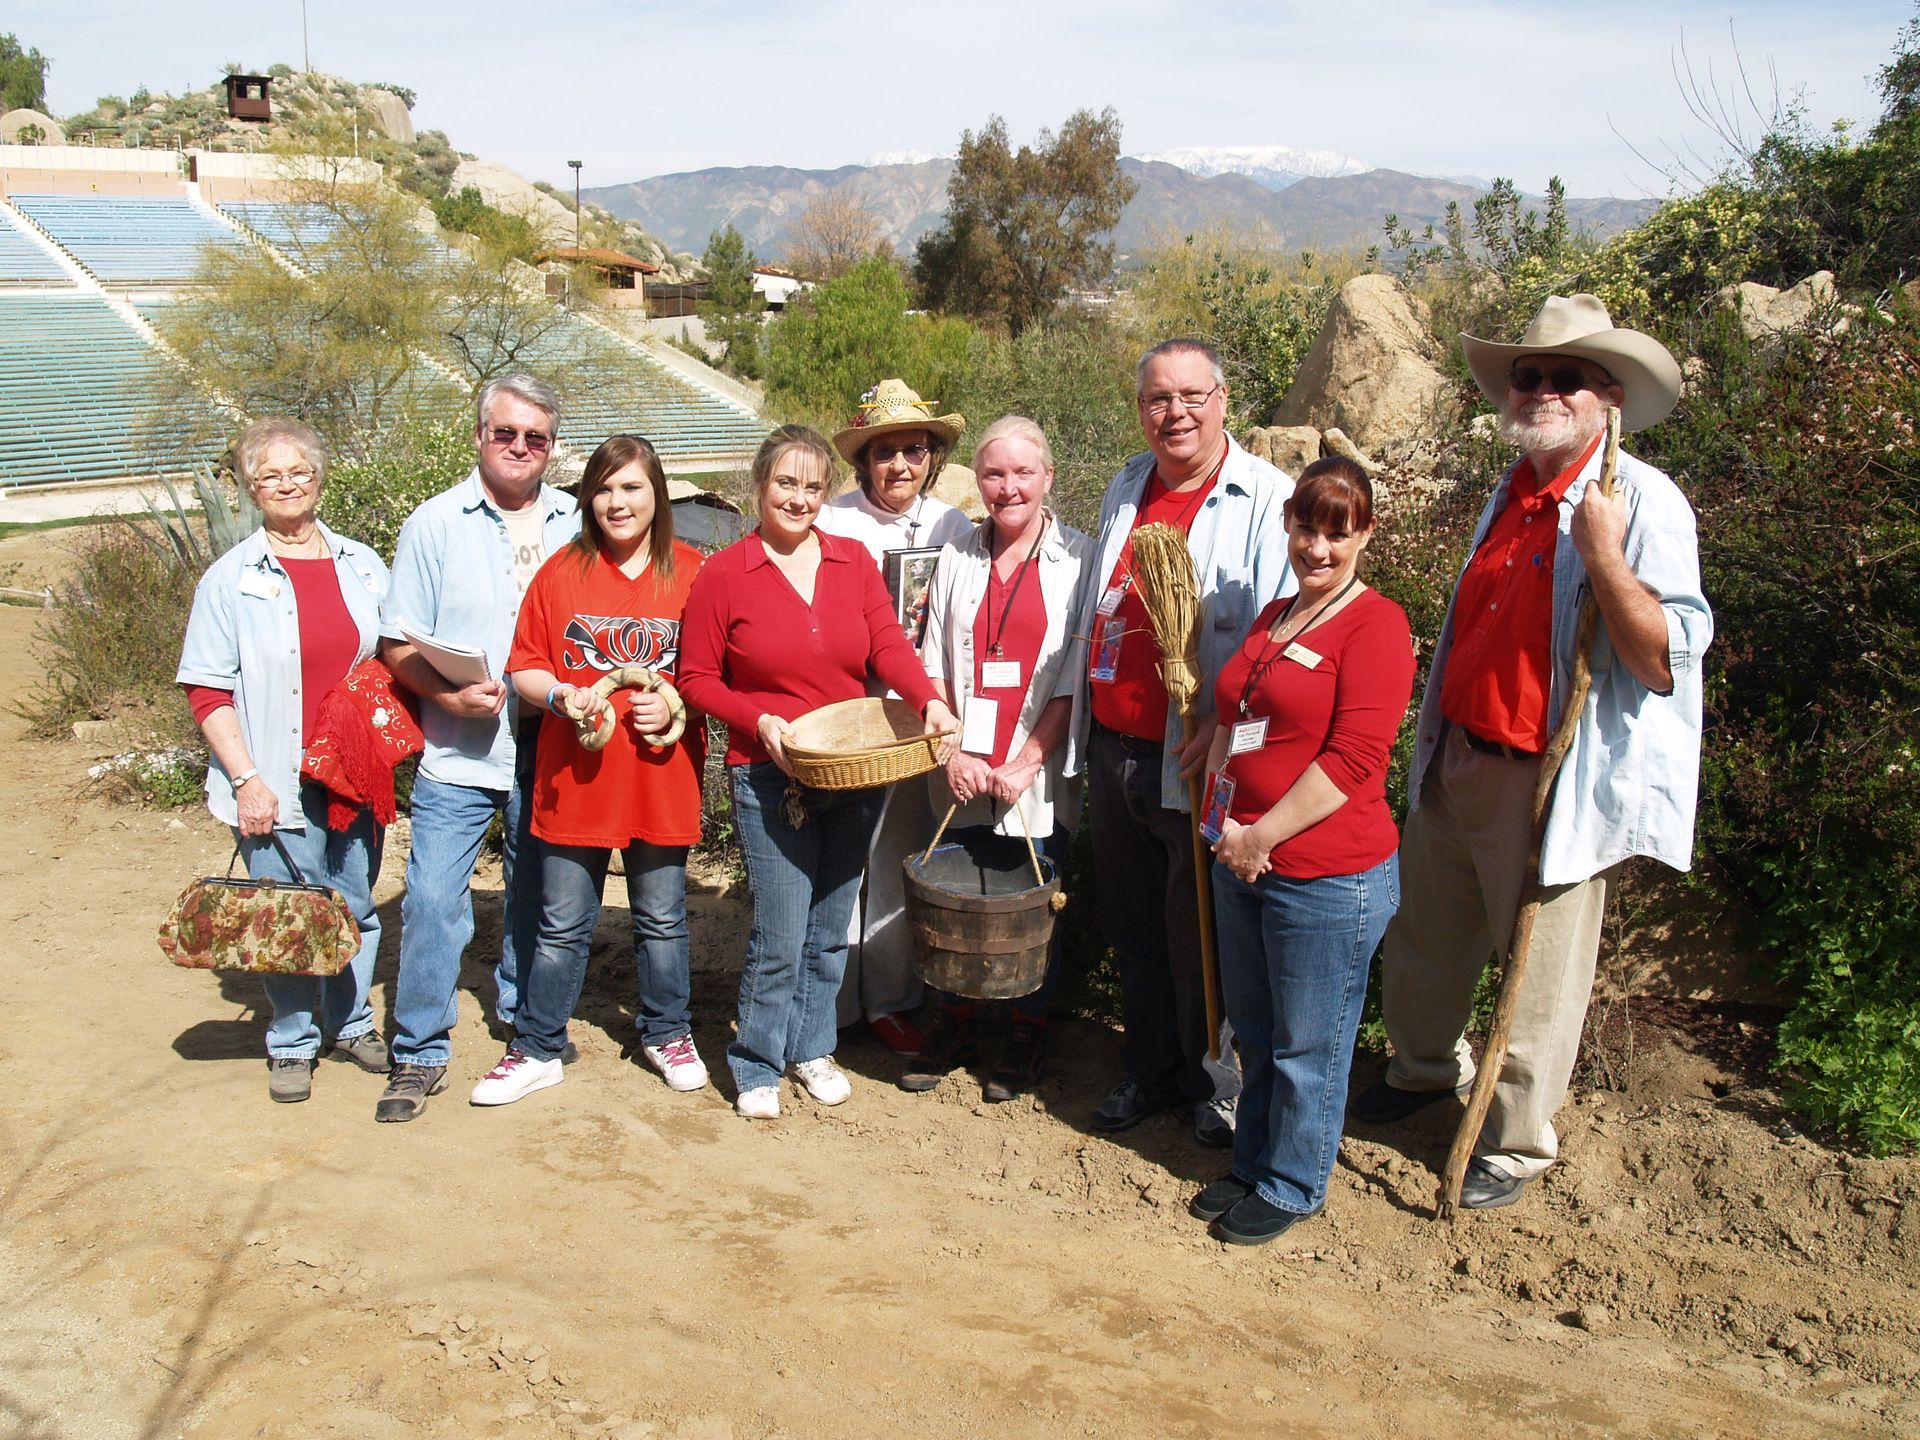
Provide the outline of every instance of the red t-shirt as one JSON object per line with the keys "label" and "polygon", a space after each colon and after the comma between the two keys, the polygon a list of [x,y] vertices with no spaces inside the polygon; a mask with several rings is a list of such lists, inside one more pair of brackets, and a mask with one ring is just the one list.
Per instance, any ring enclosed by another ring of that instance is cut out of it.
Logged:
{"label": "red t-shirt", "polygon": [[[990,564],[988,590],[976,615],[973,650],[975,658],[974,696],[997,702],[993,748],[987,763],[997,767],[1008,760],[1013,733],[1034,678],[1034,672],[1048,626],[1038,571],[1038,558],[1023,561],[1025,579],[1020,581],[1021,569],[1003,583]],[[986,667],[991,662],[1011,662],[1018,665],[1019,684],[992,688],[985,683]]]}
{"label": "red t-shirt", "polygon": [[1290,657],[1268,637],[1271,626],[1288,601],[1270,602],[1221,672],[1214,692],[1221,724],[1230,726],[1242,717],[1241,699],[1257,666],[1265,666],[1246,699],[1251,716],[1269,721],[1262,748],[1227,759],[1226,768],[1236,785],[1229,813],[1239,823],[1253,825],[1287,793],[1309,765],[1317,760],[1324,774],[1348,799],[1339,810],[1271,850],[1274,872],[1297,880],[1362,873],[1395,852],[1399,835],[1385,797],[1385,778],[1392,744],[1409,706],[1416,666],[1409,622],[1399,605],[1368,589],[1331,618],[1297,638],[1296,644],[1320,658],[1312,663]]}
{"label": "red t-shirt", "polygon": [[828,704],[865,696],[869,670],[922,712],[935,696],[922,664],[903,634],[878,567],[860,542],[814,530],[822,551],[811,605],[805,602],[770,557],[756,532],[710,558],[688,596],[678,684],[689,703],[729,724],[728,764],[768,760],[755,729],[761,715],[770,713],[789,721]]}
{"label": "red t-shirt", "polygon": [[[691,712],[681,740],[659,751],[634,734],[626,719],[636,692],[623,689],[612,696],[617,724],[607,746],[596,753],[583,747],[571,722],[549,715],[539,729],[531,824],[534,835],[556,844],[620,849],[635,839],[662,846],[693,845],[701,835],[701,780],[706,748],[703,718]],[[639,665],[674,675],[678,658],[682,613],[703,557],[691,546],[675,543],[673,581],[663,584],[651,565],[631,580],[602,555],[583,567],[580,552],[568,544],[542,565],[523,597],[507,670],[545,669],[564,682],[588,687],[621,665]]]}
{"label": "red t-shirt", "polygon": [[[293,587],[300,648],[302,733],[302,746],[312,737],[320,706],[327,692],[350,672],[359,657],[359,632],[341,591],[334,557],[279,559]],[[184,688],[196,722],[203,722],[215,709],[234,704],[234,691],[212,686],[189,685]]]}
{"label": "red t-shirt", "polygon": [[1523,458],[1509,480],[1509,498],[1461,575],[1453,610],[1453,638],[1439,698],[1442,712],[1450,721],[1481,737],[1532,752],[1543,752],[1548,742],[1547,719],[1551,677],[1553,577],[1560,501],[1601,442],[1597,436],[1580,457],[1545,486],[1540,485],[1530,458]]}
{"label": "red t-shirt", "polygon": [[[1088,648],[1090,670],[1098,664],[1101,638],[1112,619],[1125,623],[1113,680],[1092,679],[1089,689],[1093,718],[1113,731],[1157,743],[1165,739],[1169,698],[1157,667],[1161,658],[1148,616],[1133,579],[1131,532],[1102,591],[1103,596],[1116,585],[1125,586],[1118,606],[1110,616],[1096,614]],[[1170,523],[1186,534],[1216,483],[1225,460],[1196,490],[1178,494],[1168,491],[1155,470],[1149,477],[1143,503],[1136,514],[1134,530],[1148,523]]]}

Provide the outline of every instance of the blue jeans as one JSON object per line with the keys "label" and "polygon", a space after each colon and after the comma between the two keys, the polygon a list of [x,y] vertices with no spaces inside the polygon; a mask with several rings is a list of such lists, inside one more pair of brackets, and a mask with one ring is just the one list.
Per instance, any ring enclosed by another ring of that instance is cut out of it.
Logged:
{"label": "blue jeans", "polygon": [[[567,1026],[581,995],[611,852],[606,848],[544,844],[542,856],[543,907],[538,939],[525,975],[522,998],[515,1021],[519,1049],[539,1061],[558,1058],[567,1044]],[[636,1023],[644,1044],[657,1046],[690,1032],[689,938],[685,900],[686,846],[657,846],[635,839],[623,851],[631,917],[638,1004]]]}
{"label": "blue jeans", "polygon": [[736,822],[753,902],[752,924],[740,990],[738,1033],[728,1048],[728,1063],[739,1092],[776,1083],[791,1063],[832,1054],[837,1038],[837,996],[846,963],[849,923],[884,794],[878,789],[832,792],[806,791],[806,822],[796,830],[782,814],[789,778],[770,761],[729,767]]}
{"label": "blue jeans", "polygon": [[429,1066],[446,1066],[457,1012],[455,994],[462,956],[475,931],[470,882],[481,845],[495,812],[505,811],[503,879],[506,894],[501,956],[496,968],[497,1014],[505,1024],[513,1024],[524,960],[533,953],[538,934],[541,906],[540,843],[530,832],[534,737],[524,725],[519,740],[515,786],[508,790],[452,785],[417,775],[412,794],[412,839],[407,868],[398,978],[395,986],[393,1052],[396,1061]]}
{"label": "blue jeans", "polygon": [[1244,1079],[1236,1120],[1232,1172],[1270,1203],[1290,1213],[1309,1214],[1323,1203],[1342,1132],[1350,1066],[1365,996],[1369,964],[1400,898],[1397,855],[1359,874],[1298,880],[1267,873],[1251,888],[1220,862],[1213,865],[1220,971],[1228,1017],[1239,1040]]}
{"label": "blue jeans", "polygon": [[[990,826],[980,825],[949,831],[943,844],[957,843],[966,847],[975,858],[998,867],[1012,864],[1030,873],[1031,864],[1023,838],[1000,834]],[[1043,1023],[1048,1019],[1050,997],[1059,982],[1063,945],[1063,929],[1056,921],[1053,929],[1047,965],[1041,984],[1035,991],[1007,1002],[1015,1022]],[[1038,854],[1052,863],[1056,875],[1063,874],[1070,838],[1070,832],[1057,827],[1050,835],[1034,840]],[[929,992],[944,1006],[966,1006],[983,1003],[935,989]]]}
{"label": "blue jeans", "polygon": [[[299,799],[305,830],[279,832],[280,838],[306,882],[331,886],[344,896],[359,922],[361,949],[347,967],[331,977],[272,975],[262,976],[273,1015],[266,1034],[267,1053],[273,1058],[311,1059],[318,1055],[324,1037],[348,1041],[374,1028],[368,996],[382,927],[371,894],[382,860],[383,833],[369,810],[362,810],[343,833],[326,829],[327,791],[316,783],[302,782]],[[250,878],[288,880],[294,879],[268,836],[241,838],[235,831]]]}

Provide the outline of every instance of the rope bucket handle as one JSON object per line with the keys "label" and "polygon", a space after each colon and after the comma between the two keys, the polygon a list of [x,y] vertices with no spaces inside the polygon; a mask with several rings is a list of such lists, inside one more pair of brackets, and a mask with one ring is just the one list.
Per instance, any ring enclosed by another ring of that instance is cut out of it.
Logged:
{"label": "rope bucket handle", "polygon": [[[1027,849],[1038,889],[1048,884],[1039,862],[1036,849],[1022,809],[1016,799],[1011,808],[1020,819],[1022,836]],[[959,806],[957,799],[948,808],[929,844],[920,856],[920,864],[924,866],[941,841]],[[1056,894],[1054,910],[1062,908],[1065,896]]]}

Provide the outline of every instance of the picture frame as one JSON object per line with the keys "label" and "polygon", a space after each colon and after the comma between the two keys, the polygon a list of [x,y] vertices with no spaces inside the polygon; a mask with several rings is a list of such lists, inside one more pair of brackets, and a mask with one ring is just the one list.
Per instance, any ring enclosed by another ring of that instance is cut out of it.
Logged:
{"label": "picture frame", "polygon": [[886,553],[883,573],[888,590],[893,600],[896,618],[909,642],[918,650],[923,643],[926,625],[928,596],[940,553],[940,547],[901,548]]}

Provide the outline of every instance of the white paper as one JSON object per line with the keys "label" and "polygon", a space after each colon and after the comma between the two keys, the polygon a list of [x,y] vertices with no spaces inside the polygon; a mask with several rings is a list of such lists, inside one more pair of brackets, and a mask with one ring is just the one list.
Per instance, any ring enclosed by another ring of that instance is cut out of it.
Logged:
{"label": "white paper", "polygon": [[982,661],[981,682],[983,688],[1002,690],[1019,689],[1021,685],[1021,669],[1019,661]]}
{"label": "white paper", "polygon": [[992,754],[997,724],[997,701],[975,695],[968,700],[964,717],[961,747],[967,753],[988,756]]}
{"label": "white paper", "polygon": [[471,647],[442,642],[416,630],[403,620],[398,626],[406,640],[413,645],[443,678],[460,687],[486,682],[493,679],[489,663],[483,651]]}

